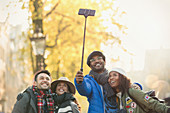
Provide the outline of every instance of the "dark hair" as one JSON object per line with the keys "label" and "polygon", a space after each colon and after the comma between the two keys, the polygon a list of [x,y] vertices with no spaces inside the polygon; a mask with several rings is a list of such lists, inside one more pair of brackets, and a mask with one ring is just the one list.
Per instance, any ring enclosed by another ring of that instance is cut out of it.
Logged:
{"label": "dark hair", "polygon": [[[63,82],[65,83],[66,83],[66,84],[68,88],[68,91],[71,92],[70,86],[67,84],[67,82]],[[55,86],[55,90],[54,88],[53,93],[57,92],[56,91],[56,89],[57,85],[61,82],[58,82]]]}
{"label": "dark hair", "polygon": [[70,86],[67,84],[68,88],[68,91],[71,92]]}
{"label": "dark hair", "polygon": [[123,94],[128,91],[128,90],[131,86],[131,84],[130,79],[123,75],[119,73],[119,89]]}
{"label": "dark hair", "polygon": [[34,76],[34,81],[37,81],[37,78],[39,74],[44,73],[50,76],[51,76],[49,71],[47,70],[39,70],[41,71],[37,71]]}

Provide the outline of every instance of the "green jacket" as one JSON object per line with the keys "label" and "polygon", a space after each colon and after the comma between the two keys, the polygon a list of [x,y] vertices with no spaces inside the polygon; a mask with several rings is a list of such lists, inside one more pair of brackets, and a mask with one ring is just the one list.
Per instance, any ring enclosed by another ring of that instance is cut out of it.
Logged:
{"label": "green jacket", "polygon": [[17,101],[14,106],[12,113],[37,113],[36,102],[36,97],[33,93],[32,87],[30,87],[26,89],[19,98],[18,100],[17,98]]}
{"label": "green jacket", "polygon": [[[121,100],[123,104],[123,108],[126,109],[127,113],[146,113],[150,110],[157,111],[155,112],[162,113],[168,113],[168,112],[170,109],[170,107],[169,107],[164,104],[163,104],[149,96],[143,92],[143,91],[131,88],[129,88],[129,92],[130,96],[129,96],[127,92],[124,94],[123,95],[121,99]],[[134,101],[130,98],[131,96],[134,99],[136,100]],[[135,103],[137,102],[140,106],[139,106]]]}

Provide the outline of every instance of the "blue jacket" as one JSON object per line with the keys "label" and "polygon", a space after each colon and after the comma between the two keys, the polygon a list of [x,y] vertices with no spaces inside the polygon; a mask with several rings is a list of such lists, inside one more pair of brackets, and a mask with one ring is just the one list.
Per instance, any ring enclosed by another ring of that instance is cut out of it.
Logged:
{"label": "blue jacket", "polygon": [[83,82],[79,84],[78,85],[75,78],[74,81],[76,88],[80,95],[85,96],[88,98],[89,105],[88,112],[89,113],[103,113],[105,112],[104,107],[103,91],[101,90],[103,90],[102,86],[99,85],[94,79],[94,78],[88,75],[87,74],[84,78]]}

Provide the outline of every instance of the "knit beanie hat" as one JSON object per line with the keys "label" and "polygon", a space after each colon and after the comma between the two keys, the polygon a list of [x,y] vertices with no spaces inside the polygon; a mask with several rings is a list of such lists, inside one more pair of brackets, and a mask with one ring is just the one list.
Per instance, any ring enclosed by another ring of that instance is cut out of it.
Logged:
{"label": "knit beanie hat", "polygon": [[109,75],[110,73],[111,72],[114,71],[119,73],[125,76],[127,76],[125,71],[123,69],[119,68],[115,68],[111,69],[111,71],[109,71]]}
{"label": "knit beanie hat", "polygon": [[90,54],[87,59],[87,64],[90,68],[90,60],[92,57],[97,55],[102,57],[105,62],[105,57],[103,53],[99,51],[94,51],[91,53]]}
{"label": "knit beanie hat", "polygon": [[134,84],[138,85],[139,86],[142,91],[143,89],[142,85],[136,82]]}

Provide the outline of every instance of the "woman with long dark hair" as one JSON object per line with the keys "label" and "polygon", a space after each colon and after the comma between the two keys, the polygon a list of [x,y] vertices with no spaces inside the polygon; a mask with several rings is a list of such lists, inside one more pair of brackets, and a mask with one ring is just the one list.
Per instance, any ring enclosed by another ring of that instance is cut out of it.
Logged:
{"label": "woman with long dark hair", "polygon": [[109,73],[109,77],[108,81],[111,86],[116,93],[117,98],[117,102],[119,105],[119,109],[124,113],[151,113],[151,111],[153,111],[159,113],[170,113],[170,107],[165,105],[154,99],[147,94],[145,93],[141,90],[136,89],[131,87],[131,82],[129,78],[127,78],[127,76],[124,70],[120,68],[113,68]]}

